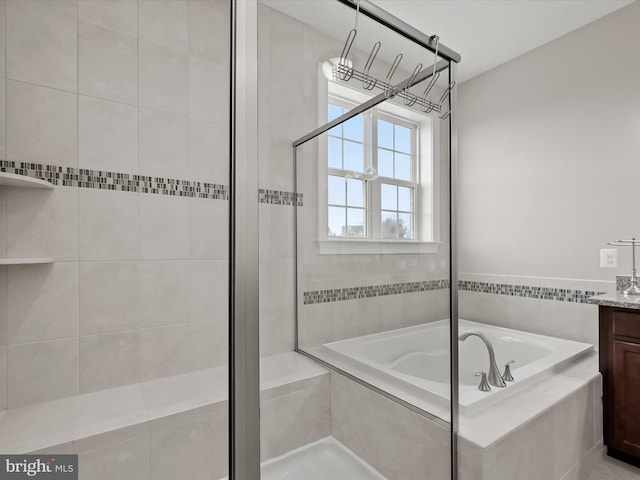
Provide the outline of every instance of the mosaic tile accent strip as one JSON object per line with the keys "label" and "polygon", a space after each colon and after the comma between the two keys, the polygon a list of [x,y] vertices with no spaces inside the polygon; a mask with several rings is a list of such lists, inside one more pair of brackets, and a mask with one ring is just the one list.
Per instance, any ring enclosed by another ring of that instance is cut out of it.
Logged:
{"label": "mosaic tile accent strip", "polygon": [[334,302],[375,297],[427,291],[432,291],[450,288],[449,279],[438,280],[411,282],[347,288],[325,290],[304,292],[303,299],[305,305]]}
{"label": "mosaic tile accent strip", "polygon": [[592,296],[601,294],[606,292],[585,291],[556,288],[502,284],[468,281],[459,281],[459,290],[500,295],[514,296],[538,299],[580,303],[591,303],[587,301]]}
{"label": "mosaic tile accent strip", "polygon": [[228,186],[195,181],[174,179],[105,171],[83,169],[40,164],[0,160],[0,171],[33,177],[46,181],[54,185],[85,188],[155,194],[207,199],[229,200]]}
{"label": "mosaic tile accent strip", "polygon": [[295,205],[299,206],[303,206],[303,194],[296,194],[292,192],[263,189],[259,189],[259,195],[258,199],[259,203],[293,206]]}

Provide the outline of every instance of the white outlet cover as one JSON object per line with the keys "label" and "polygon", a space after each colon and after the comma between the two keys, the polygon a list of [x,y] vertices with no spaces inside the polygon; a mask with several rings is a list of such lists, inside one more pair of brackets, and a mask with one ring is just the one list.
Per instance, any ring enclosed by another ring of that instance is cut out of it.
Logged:
{"label": "white outlet cover", "polygon": [[617,249],[600,249],[600,267],[605,268],[617,268]]}

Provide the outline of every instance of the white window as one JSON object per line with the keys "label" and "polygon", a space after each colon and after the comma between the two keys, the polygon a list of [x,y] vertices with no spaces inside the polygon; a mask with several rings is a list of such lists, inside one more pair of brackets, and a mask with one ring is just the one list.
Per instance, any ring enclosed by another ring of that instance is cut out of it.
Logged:
{"label": "white window", "polygon": [[[433,210],[437,202],[438,189],[435,180],[433,118],[387,102],[358,115],[328,131],[326,138],[326,161],[320,160],[320,253],[435,253],[437,249],[437,216]],[[332,121],[367,99],[362,93],[329,81],[325,107],[326,117],[320,120]]]}

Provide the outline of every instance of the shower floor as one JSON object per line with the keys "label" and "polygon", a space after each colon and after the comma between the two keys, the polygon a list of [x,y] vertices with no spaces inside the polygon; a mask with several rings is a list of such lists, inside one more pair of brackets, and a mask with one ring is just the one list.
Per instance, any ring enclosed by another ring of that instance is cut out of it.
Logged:
{"label": "shower floor", "polygon": [[328,437],[292,451],[263,463],[261,469],[261,480],[297,480],[301,479],[310,480],[386,480],[384,477],[343,445],[332,437]]}

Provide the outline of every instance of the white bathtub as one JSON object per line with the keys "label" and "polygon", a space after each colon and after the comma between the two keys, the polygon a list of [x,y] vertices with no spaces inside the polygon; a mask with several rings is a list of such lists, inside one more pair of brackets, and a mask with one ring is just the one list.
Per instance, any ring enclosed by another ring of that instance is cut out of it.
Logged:
{"label": "white bathtub", "polygon": [[[324,344],[321,348],[325,360],[335,360],[341,364],[361,369],[392,385],[419,395],[431,396],[434,401],[446,401],[450,398],[449,361],[449,320],[441,320],[436,322]],[[459,400],[461,411],[467,413],[506,394],[512,393],[531,382],[560,369],[567,363],[592,349],[593,345],[482,324],[460,319],[459,324],[459,334],[472,329],[483,333],[493,344],[497,364],[502,374],[506,362],[514,360],[511,369],[514,380],[504,388],[492,386],[490,392],[478,391],[479,378],[473,375],[479,371],[489,372],[489,358],[487,349],[479,337],[472,336],[459,343]]]}

